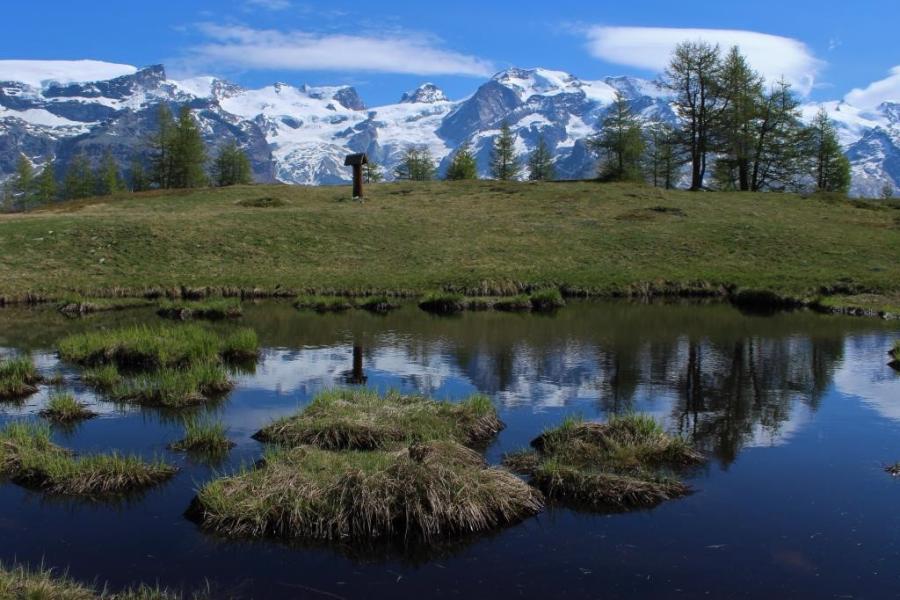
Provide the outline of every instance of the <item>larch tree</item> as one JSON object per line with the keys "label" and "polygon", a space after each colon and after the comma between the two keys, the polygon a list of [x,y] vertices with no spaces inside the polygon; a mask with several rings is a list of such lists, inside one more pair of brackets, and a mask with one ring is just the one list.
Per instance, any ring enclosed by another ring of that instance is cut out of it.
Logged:
{"label": "larch tree", "polygon": [[97,188],[97,194],[102,196],[109,195],[124,191],[125,185],[117,162],[111,151],[106,151],[102,159],[96,176]]}
{"label": "larch tree", "polygon": [[235,140],[229,140],[220,148],[213,165],[213,173],[215,184],[220,187],[251,184],[253,180],[251,163],[245,152],[238,146]]}
{"label": "larch tree", "polygon": [[171,139],[172,173],[171,187],[181,189],[203,187],[209,184],[209,180],[206,171],[207,153],[200,129],[189,107],[185,105],[180,110],[176,124],[174,134]]}
{"label": "larch tree", "polygon": [[173,157],[173,148],[176,132],[176,124],[169,108],[166,104],[160,104],[157,111],[157,127],[156,131],[149,140],[149,149],[151,165],[151,182],[161,189],[167,189],[173,187],[174,174]]}
{"label": "larch tree", "polygon": [[691,190],[701,190],[704,186],[708,156],[714,150],[712,136],[716,122],[725,104],[718,90],[721,62],[719,47],[702,41],[680,43],[677,47],[664,75],[663,86],[672,93],[675,111],[680,123],[679,130],[682,134],[682,142],[691,161]]}
{"label": "larch tree", "polygon": [[30,160],[22,153],[20,153],[16,165],[16,173],[12,182],[12,188],[13,194],[16,200],[21,206],[26,207],[30,205],[33,199],[35,179],[34,174],[34,168]]}
{"label": "larch tree", "polygon": [[544,137],[542,136],[539,141],[537,146],[529,157],[528,162],[529,180],[534,181],[552,181],[556,178],[553,156],[548,146]]}
{"label": "larch tree", "polygon": [[682,167],[686,161],[680,145],[680,138],[678,133],[672,125],[659,121],[650,123],[646,128],[646,136],[647,146],[644,157],[644,171],[647,179],[653,186],[668,189],[676,187]]}
{"label": "larch tree", "polygon": [[840,145],[835,128],[824,107],[819,112],[809,128],[809,155],[812,159],[811,176],[815,179],[817,191],[827,192],[848,193],[851,183],[851,172],[849,160],[843,152]]}
{"label": "larch tree", "polygon": [[744,191],[752,190],[751,175],[757,130],[756,126],[763,99],[763,78],[751,68],[747,60],[736,45],[727,54],[720,65],[717,92],[723,99],[724,104],[715,127],[716,133],[716,144],[720,154],[716,164],[716,178],[722,188]]}
{"label": "larch tree", "polygon": [[67,168],[64,180],[64,197],[67,199],[78,199],[90,197],[94,195],[97,187],[94,175],[90,162],[83,153],[78,153],[71,160]]}
{"label": "larch tree", "polygon": [[370,159],[363,169],[364,179],[365,183],[380,183],[384,178],[381,166],[375,161]]}
{"label": "larch tree", "polygon": [[516,154],[515,149],[515,136],[512,132],[508,122],[504,121],[501,126],[500,133],[495,139],[491,155],[491,173],[494,178],[498,180],[505,181],[516,180],[521,172],[522,167]]}
{"label": "larch tree", "polygon": [[452,158],[449,166],[445,175],[446,180],[473,180],[478,178],[477,165],[475,157],[472,151],[470,142],[466,141],[458,147]]}
{"label": "larch tree", "polygon": [[40,173],[37,177],[35,183],[35,201],[40,204],[48,204],[56,200],[59,192],[53,161],[48,161],[44,166]]}
{"label": "larch tree", "polygon": [[430,150],[426,147],[421,147],[410,146],[405,152],[402,160],[395,170],[395,178],[400,180],[423,181],[429,181],[434,179],[436,170],[434,160]]}
{"label": "larch tree", "polygon": [[627,99],[621,92],[617,92],[615,100],[602,120],[600,133],[588,140],[588,146],[600,155],[599,178],[604,181],[639,181],[643,179],[642,164],[645,147],[641,123],[633,112]]}

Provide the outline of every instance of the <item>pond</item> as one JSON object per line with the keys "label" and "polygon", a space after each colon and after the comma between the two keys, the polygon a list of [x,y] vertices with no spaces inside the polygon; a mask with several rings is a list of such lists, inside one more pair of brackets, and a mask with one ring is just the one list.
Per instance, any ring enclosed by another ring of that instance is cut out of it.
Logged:
{"label": "pond", "polygon": [[[81,581],[107,581],[114,589],[142,581],[191,591],[209,582],[219,597],[265,598],[536,597],[606,598],[705,597],[884,597],[900,591],[900,480],[885,473],[885,465],[900,460],[900,374],[887,366],[887,352],[900,336],[900,323],[805,313],[745,314],[725,304],[575,303],[551,316],[488,312],[436,318],[408,305],[384,317],[359,311],[328,316],[298,311],[285,302],[247,304],[240,325],[255,328],[264,349],[255,372],[239,375],[236,390],[209,411],[224,423],[236,446],[222,463],[211,465],[166,449],[182,436],[181,414],[109,404],[79,384],[76,370],[60,364],[52,348],[67,333],[159,320],[151,310],[140,309],[69,319],[48,308],[0,310],[0,353],[30,352],[46,376],[63,370],[67,387],[101,415],[76,427],[53,430],[56,442],[80,452],[117,450],[164,458],[181,468],[176,478],[140,496],[110,504],[53,498],[8,482],[0,483],[0,560],[60,567]],[[642,412],[654,416],[671,432],[687,436],[711,460],[687,479],[695,493],[648,510],[601,515],[552,506],[536,517],[489,535],[415,552],[223,539],[205,533],[184,516],[198,486],[219,474],[259,460],[264,448],[250,436],[279,416],[293,414],[322,389],[351,385],[424,393],[438,399],[460,399],[479,391],[491,396],[506,427],[485,453],[492,464],[572,414],[600,420],[616,413]],[[0,403],[0,420],[37,419],[49,393],[44,389],[21,403]]]}

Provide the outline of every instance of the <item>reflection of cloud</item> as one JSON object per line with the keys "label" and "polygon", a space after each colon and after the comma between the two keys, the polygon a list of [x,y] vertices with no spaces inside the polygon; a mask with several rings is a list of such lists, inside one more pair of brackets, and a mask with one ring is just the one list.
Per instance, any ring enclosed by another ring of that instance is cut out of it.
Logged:
{"label": "reflection of cloud", "polygon": [[891,336],[885,336],[882,343],[857,343],[852,339],[847,341],[844,360],[834,372],[834,386],[840,393],[857,397],[884,417],[900,421],[900,377],[888,365],[887,349],[891,346]]}

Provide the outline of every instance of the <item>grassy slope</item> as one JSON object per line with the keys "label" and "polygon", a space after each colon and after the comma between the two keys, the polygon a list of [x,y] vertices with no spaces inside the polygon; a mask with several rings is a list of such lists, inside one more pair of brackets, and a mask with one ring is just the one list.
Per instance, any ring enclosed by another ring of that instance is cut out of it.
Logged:
{"label": "grassy slope", "polygon": [[[24,215],[0,215],[0,295],[16,296],[28,291],[54,295],[69,291],[91,293],[119,286],[136,290],[154,286],[223,286],[352,291],[373,290],[420,292],[445,285],[512,291],[513,284],[556,284],[602,292],[621,291],[651,283],[723,284],[801,294],[847,281],[894,298],[900,293],[900,220],[896,209],[861,209],[850,204],[787,195],[667,192],[645,187],[583,183],[536,184],[484,182],[370,185],[367,203],[346,202],[347,188],[257,187],[153,193],[69,204]],[[281,199],[286,205],[273,208],[244,208],[237,202],[261,197]],[[660,206],[681,210],[665,212],[648,210]]]}

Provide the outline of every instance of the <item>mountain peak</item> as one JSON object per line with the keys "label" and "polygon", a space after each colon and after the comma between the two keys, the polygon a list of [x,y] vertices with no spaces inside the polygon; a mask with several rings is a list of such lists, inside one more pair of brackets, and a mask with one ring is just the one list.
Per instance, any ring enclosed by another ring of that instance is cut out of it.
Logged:
{"label": "mountain peak", "polygon": [[20,82],[35,88],[41,88],[53,84],[63,85],[74,83],[83,83],[105,81],[128,75],[133,75],[139,71],[135,66],[90,60],[0,60],[0,81]]}
{"label": "mountain peak", "polygon": [[448,101],[449,99],[441,89],[432,83],[424,83],[415,90],[403,94],[400,101],[402,103],[432,103]]}
{"label": "mountain peak", "polygon": [[570,73],[541,68],[533,68],[527,69],[514,67],[495,74],[492,79],[517,93],[523,101],[527,101],[530,97],[541,95],[545,96],[563,93],[578,93],[584,85],[579,79]]}

